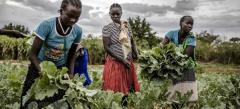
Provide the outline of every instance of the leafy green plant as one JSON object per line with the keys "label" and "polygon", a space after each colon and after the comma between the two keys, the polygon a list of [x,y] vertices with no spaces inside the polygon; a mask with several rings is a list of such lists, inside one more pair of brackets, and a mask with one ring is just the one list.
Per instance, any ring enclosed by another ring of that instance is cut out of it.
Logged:
{"label": "leafy green plant", "polygon": [[20,95],[21,95],[22,81],[23,81],[26,74],[26,67],[22,66],[12,65],[9,63],[1,63],[0,66],[0,97],[1,101],[0,103],[0,107],[4,109],[5,108],[13,108],[11,109],[17,108],[19,107]]}
{"label": "leafy green plant", "polygon": [[7,36],[3,35],[0,35],[1,39],[0,37],[0,59],[15,59],[13,60],[20,59],[18,60],[23,59],[21,60],[27,59],[29,50],[30,50],[30,46],[25,42],[29,39],[27,38],[11,38]]}
{"label": "leafy green plant", "polygon": [[238,76],[240,75],[235,75],[237,76],[233,76],[230,78],[230,82],[233,87],[233,88],[229,90],[228,88],[227,91],[228,89],[227,93],[228,92],[225,96],[225,99],[224,99],[226,103],[226,108],[233,107],[238,109],[239,107],[240,109],[240,78]]}
{"label": "leafy green plant", "polygon": [[36,79],[35,80],[34,84],[31,87],[26,96],[24,96],[23,103],[25,103],[30,100],[43,100],[48,97],[53,97],[53,95],[58,93],[59,89],[63,90],[67,91],[66,92],[63,99],[64,99],[69,103],[72,108],[84,108],[90,105],[95,105],[93,104],[93,100],[91,97],[87,96],[87,94],[92,93],[94,94],[94,92],[83,87],[83,84],[75,79],[72,80],[64,79],[64,75],[67,74],[67,70],[68,71],[66,67],[64,67],[61,69],[57,69],[57,67],[51,62],[45,61],[40,64],[41,68],[40,77]]}
{"label": "leafy green plant", "polygon": [[175,94],[176,95],[175,100],[174,99],[171,103],[171,107],[174,109],[180,109],[188,107],[188,102],[190,98],[193,93],[192,91],[188,91],[188,92],[182,95],[179,91],[176,91]]}
{"label": "leafy green plant", "polygon": [[168,102],[167,99],[170,93],[168,91],[168,87],[170,83],[169,81],[163,81],[159,83],[160,82],[146,80],[142,80],[141,85],[141,91],[137,93],[131,93],[128,97],[129,108],[142,109],[149,109],[163,107],[167,107]]}
{"label": "leafy green plant", "polygon": [[158,80],[174,78],[175,79],[180,79],[181,75],[182,77],[182,72],[187,69],[192,62],[191,58],[189,58],[181,53],[181,49],[180,49],[173,44],[171,43],[165,46],[162,46],[154,48],[151,50],[145,51],[140,55],[139,64],[140,62],[141,71],[141,75],[145,78],[152,80]]}
{"label": "leafy green plant", "polygon": [[111,91],[98,91],[98,92],[94,97],[93,95],[94,103],[97,105],[92,105],[91,108],[94,109],[121,109],[121,102],[123,95],[122,93],[115,93]]}
{"label": "leafy green plant", "polygon": [[128,18],[129,25],[131,26],[132,33],[135,41],[136,41],[138,48],[147,49],[157,46],[161,40],[156,34],[158,33],[154,32],[152,28],[151,27],[150,23],[147,22],[145,18],[142,19],[138,16],[134,18]]}
{"label": "leafy green plant", "polygon": [[102,40],[99,38],[85,38],[87,39],[83,39],[81,42],[82,45],[88,49],[88,60],[89,64],[93,65],[98,64],[102,64],[105,57],[104,51],[103,44]]}

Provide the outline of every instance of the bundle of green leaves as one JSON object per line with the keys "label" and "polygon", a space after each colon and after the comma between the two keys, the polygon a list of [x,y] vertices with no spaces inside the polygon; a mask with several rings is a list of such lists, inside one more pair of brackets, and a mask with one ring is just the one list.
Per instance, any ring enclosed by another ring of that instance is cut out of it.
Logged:
{"label": "bundle of green leaves", "polygon": [[141,53],[139,61],[141,69],[141,76],[150,80],[154,80],[171,79],[180,79],[186,69],[193,66],[193,60],[186,55],[182,54],[183,53],[183,49],[181,47],[177,47],[173,44],[172,43],[165,45],[161,45],[160,47],[156,47],[149,50],[144,51]]}
{"label": "bundle of green leaves", "polygon": [[[25,103],[30,100],[30,101],[39,100],[43,100],[48,97],[53,97],[55,93],[56,94],[59,93],[59,89],[64,90],[66,91],[63,99],[61,100],[67,101],[73,109],[74,108],[83,108],[90,105],[94,105],[93,100],[91,97],[93,95],[97,93],[97,91],[91,90],[84,88],[82,82],[78,81],[76,77],[73,78],[75,79],[68,79],[64,78],[64,75],[66,75],[68,70],[65,66],[61,69],[57,69],[53,62],[45,61],[40,64],[41,69],[40,75],[40,77],[36,79],[34,83],[28,91],[26,96],[24,96],[23,101],[23,103]],[[65,103],[66,105],[68,104],[66,103]]]}

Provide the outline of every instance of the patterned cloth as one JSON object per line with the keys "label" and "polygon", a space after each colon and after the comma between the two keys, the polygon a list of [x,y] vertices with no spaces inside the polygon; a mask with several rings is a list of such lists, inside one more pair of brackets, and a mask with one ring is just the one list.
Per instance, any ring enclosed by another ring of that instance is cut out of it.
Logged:
{"label": "patterned cloth", "polygon": [[128,24],[127,22],[121,22],[121,31],[119,37],[120,42],[122,43],[122,47],[124,58],[127,59],[129,53],[131,52],[132,48],[130,38],[129,32],[128,27],[129,29]]}
{"label": "patterned cloth", "polygon": [[[57,33],[56,26],[57,18],[55,17],[44,21],[38,26],[34,33],[35,33],[35,35],[44,41],[44,43],[38,55],[38,59],[41,61],[51,61],[53,62],[58,66],[64,65],[66,60],[64,55],[64,51],[67,55],[71,47],[72,43],[74,43],[78,44],[80,41],[82,34],[82,29],[78,26],[76,24],[72,27],[71,31],[68,35],[64,36],[61,35]],[[64,40],[66,40],[66,41],[65,50],[64,49]]]}
{"label": "patterned cloth", "polygon": [[140,90],[140,88],[137,77],[136,72],[135,66],[134,66],[133,62],[131,62],[130,69],[127,69],[124,64],[116,60],[110,56],[109,55],[106,59],[105,66],[104,64],[103,79],[103,87],[102,85],[103,90],[108,91],[106,90],[111,90],[115,92],[121,92],[126,95],[131,91],[135,92],[139,92]]}
{"label": "patterned cloth", "polygon": [[[103,27],[102,33],[102,37],[109,37],[111,40],[110,45],[110,49],[112,49],[113,53],[119,56],[120,57],[125,58],[124,53],[122,46],[122,42],[119,39],[120,34],[121,30],[121,28],[119,24],[113,22]],[[132,35],[131,30],[129,25],[128,24],[129,29],[128,27],[128,35],[130,41],[132,37]],[[130,52],[127,54],[130,59],[132,59],[132,52]]]}

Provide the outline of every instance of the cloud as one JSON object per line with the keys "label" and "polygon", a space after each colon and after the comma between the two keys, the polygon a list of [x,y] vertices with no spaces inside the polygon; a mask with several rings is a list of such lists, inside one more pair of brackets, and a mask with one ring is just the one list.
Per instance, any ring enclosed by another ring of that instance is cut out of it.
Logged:
{"label": "cloud", "polygon": [[[167,1],[163,4],[159,3],[153,3],[158,0],[149,0],[146,2],[138,2],[134,1],[128,2],[127,0],[124,2],[120,2],[123,9],[123,14],[122,19],[125,20],[130,17],[140,16],[142,20],[144,17],[150,23],[153,30],[158,32],[158,34],[164,35],[164,33],[170,30],[179,28],[179,20],[182,15],[192,15],[195,21],[193,31],[198,32],[204,30],[213,30],[217,33],[239,33],[240,27],[240,9],[238,5],[240,2],[239,0],[173,0]],[[59,0],[56,2],[50,2],[50,0],[0,0],[0,27],[7,24],[11,22],[27,26],[32,31],[42,21],[51,17],[58,16],[57,12],[61,4],[61,0]],[[107,1],[103,1],[103,5],[99,3],[95,5],[88,0],[83,0],[84,4],[89,4],[87,5],[83,5],[82,12],[81,16],[78,23],[83,29],[85,35],[90,33],[95,34],[101,34],[102,28],[105,25],[111,22],[111,20],[108,14],[108,10],[109,6]]]}
{"label": "cloud", "polygon": [[5,4],[6,0],[1,0],[0,3],[1,4]]}
{"label": "cloud", "polygon": [[103,26],[106,25],[111,22],[111,20],[109,16],[107,15],[102,16],[96,15],[93,16],[95,17],[91,17],[88,19],[80,19],[78,23],[79,25],[83,27],[83,30],[84,34],[99,34],[97,35],[101,34]]}
{"label": "cloud", "polygon": [[47,14],[40,11],[26,9],[18,7],[5,4],[1,4],[3,5],[0,5],[0,14],[1,12],[0,20],[1,28],[4,25],[6,25],[12,22],[15,24],[19,24],[23,25],[27,27],[31,30],[33,30],[40,22],[41,21],[50,17],[54,15]]}
{"label": "cloud", "polygon": [[169,11],[175,12],[177,14],[189,14],[190,11],[195,11],[195,10],[198,6],[199,3],[198,0],[179,0],[178,2],[177,0],[175,6],[171,6],[163,5],[162,6],[156,5],[152,5],[137,3],[125,3],[120,5],[123,7],[123,10],[140,14],[146,14],[150,16],[152,16],[154,14],[160,15],[164,15]]}
{"label": "cloud", "polygon": [[82,9],[81,18],[90,18],[90,13],[89,12],[93,9],[95,9],[93,7],[85,5],[83,5]]}
{"label": "cloud", "polygon": [[172,8],[172,12],[173,11],[176,13],[183,14],[181,13],[186,13],[190,11],[195,11],[196,7],[198,7],[198,0],[180,0],[176,2],[176,5]]}
{"label": "cloud", "polygon": [[[48,0],[11,0],[19,3],[22,3],[23,5],[32,7],[34,9],[45,12],[53,14],[56,14],[60,8],[61,4],[61,0],[59,0],[56,2],[51,2]],[[94,9],[93,7],[85,5],[83,5],[82,10],[81,18],[88,18],[90,17],[89,12],[90,10]]]}
{"label": "cloud", "polygon": [[224,15],[212,16],[213,17],[202,16],[198,18],[197,19],[198,24],[202,27],[215,28],[240,28],[240,15],[233,15],[235,16],[231,15],[223,14]]}
{"label": "cloud", "polygon": [[124,10],[137,13],[148,14],[146,13],[150,14],[154,14],[163,15],[167,13],[167,11],[171,9],[171,7],[169,6],[165,6],[151,5],[136,3],[124,3],[126,4],[121,4],[121,5],[123,9]]}
{"label": "cloud", "polygon": [[48,0],[10,0],[12,1],[19,2],[17,3],[22,3],[23,5],[32,7],[34,9],[43,11],[53,13],[57,13],[58,10],[60,6],[61,2],[59,1],[55,2],[51,2]]}

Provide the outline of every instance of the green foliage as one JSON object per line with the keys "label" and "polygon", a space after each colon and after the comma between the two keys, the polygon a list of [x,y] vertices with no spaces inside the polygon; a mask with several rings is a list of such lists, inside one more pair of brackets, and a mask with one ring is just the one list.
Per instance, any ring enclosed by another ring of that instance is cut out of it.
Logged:
{"label": "green foliage", "polygon": [[63,85],[58,83],[58,81],[61,81],[61,77],[62,79],[64,73],[66,73],[66,68],[64,68],[60,71],[58,71],[56,67],[53,63],[48,62],[44,62],[39,66],[41,66],[41,70],[40,74],[41,76],[39,78],[35,79],[35,81],[31,88],[28,92],[26,97],[24,97],[24,101],[28,101],[30,99],[38,100],[42,100],[47,97],[51,97],[55,94],[58,93],[58,88],[61,89],[66,89],[67,87]]}
{"label": "green foliage", "polygon": [[198,108],[217,108],[224,107],[228,109],[234,108],[236,109],[240,107],[240,94],[239,90],[240,84],[239,85],[240,81],[239,75],[233,75],[211,74],[204,74],[199,77],[201,77],[200,82],[201,83],[199,92]]}
{"label": "green foliage", "polygon": [[19,24],[14,25],[13,23],[9,23],[8,25],[4,25],[3,29],[10,30],[16,30],[25,34],[29,34],[30,33],[28,29],[28,28],[23,25],[19,25]]}
{"label": "green foliage", "polygon": [[216,48],[217,50],[216,49],[216,54],[217,58],[216,56],[217,62],[219,62],[225,64],[240,64],[240,44],[236,43],[230,43],[224,42],[226,43],[222,43],[222,44],[217,46]]}
{"label": "green foliage", "polygon": [[212,61],[225,64],[240,64],[240,45],[239,43],[235,43],[225,42],[215,45],[209,43],[204,41],[198,40],[197,42],[197,46],[195,52],[196,52],[196,56],[197,60],[205,62],[210,62]]}
{"label": "green foliage", "polygon": [[115,93],[111,91],[103,92],[105,91],[98,91],[98,93],[94,96],[93,97],[94,101],[95,100],[96,105],[90,107],[93,109],[121,109],[121,102],[123,95],[124,94],[119,93]]}
{"label": "green foliage", "polygon": [[233,76],[230,78],[230,82],[233,87],[232,89],[228,89],[229,93],[226,94],[228,95],[225,95],[225,99],[224,99],[226,103],[226,106],[230,107],[239,108],[240,108],[240,78],[238,76],[240,75],[235,75],[237,76]]}
{"label": "green foliage", "polygon": [[239,55],[240,49],[240,43],[236,43],[239,41],[239,38],[234,38],[230,39],[230,42],[223,42],[216,38],[220,37],[219,35],[215,35],[207,33],[207,31],[203,32],[205,33],[197,34],[197,45],[195,50],[196,52],[196,58],[200,61],[209,62],[214,61],[212,62],[217,62],[225,64],[240,64],[240,53]]}
{"label": "green foliage", "polygon": [[23,60],[27,59],[28,55],[28,51],[30,50],[30,46],[25,42],[29,39],[27,38],[11,38],[7,36],[3,35],[0,35],[1,39],[0,37],[0,59],[12,59],[17,60],[15,59]]}
{"label": "green foliage", "polygon": [[22,81],[23,81],[26,74],[26,72],[27,68],[24,66],[11,65],[10,63],[1,63],[0,66],[0,97],[1,101],[0,103],[0,107],[4,109],[6,108],[10,108],[14,109],[19,107],[19,104],[21,92]]}
{"label": "green foliage", "polygon": [[158,107],[158,108],[163,107],[169,107],[170,101],[167,101],[167,99],[170,93],[168,91],[168,87],[170,83],[169,81],[162,81],[161,83],[147,80],[142,80],[141,83],[141,91],[137,93],[132,93],[130,94],[128,99],[129,105],[129,107],[134,107],[136,109],[150,109]]}
{"label": "green foliage", "polygon": [[217,55],[216,54],[216,49],[211,46],[211,44],[200,40],[197,40],[197,45],[195,49],[195,55],[197,59],[197,60],[205,62],[214,61],[212,60],[216,59]]}
{"label": "green foliage", "polygon": [[26,101],[37,100],[43,100],[48,97],[53,97],[53,95],[58,93],[59,89],[64,90],[66,91],[65,95],[63,99],[66,99],[72,108],[83,108],[93,103],[93,99],[87,96],[88,93],[95,93],[91,91],[84,88],[83,89],[83,84],[75,79],[72,80],[64,79],[64,75],[67,74],[67,70],[68,71],[66,67],[64,67],[61,69],[57,69],[57,67],[51,62],[45,61],[40,64],[41,69],[40,76],[40,77],[36,79],[34,83],[28,91],[26,96],[24,96],[23,101],[23,103],[26,103]]}
{"label": "green foliage", "polygon": [[171,42],[170,44],[156,48],[151,49],[153,50],[144,51],[140,56],[139,63],[140,63],[141,71],[141,75],[146,78],[152,80],[170,79],[172,78],[176,79],[180,79],[182,75],[182,72],[192,66],[189,66],[192,62],[191,58],[189,58],[185,55],[183,55],[181,49],[180,49],[173,44]]}
{"label": "green foliage", "polygon": [[160,42],[160,38],[157,38],[156,36],[156,32],[153,32],[151,26],[146,20],[145,17],[142,21],[139,16],[135,18],[129,18],[128,21],[131,27],[132,31],[132,33],[137,43],[137,46],[141,48],[145,48],[146,49],[151,48],[158,45]]}
{"label": "green foliage", "polygon": [[240,42],[240,38],[236,37],[234,37],[230,39],[230,41],[235,43]]}
{"label": "green foliage", "polygon": [[196,34],[197,38],[197,39],[210,44],[220,36],[218,35],[211,34],[206,31],[202,32],[204,33]]}
{"label": "green foliage", "polygon": [[105,51],[104,53],[103,43],[101,39],[97,38],[85,38],[87,39],[83,39],[81,43],[82,45],[88,49],[89,63],[89,64],[93,65],[94,64],[102,64],[105,57],[104,55]]}
{"label": "green foliage", "polygon": [[180,109],[188,107],[188,103],[190,98],[193,93],[192,91],[188,91],[188,92],[182,95],[180,92],[176,91],[175,93],[176,99],[175,97],[176,101],[175,99],[171,104],[171,107],[174,109]]}
{"label": "green foliage", "polygon": [[[97,69],[90,67],[90,74],[93,79],[93,87],[90,85],[87,89],[82,87],[82,78],[75,76],[73,80],[61,80],[54,83],[58,84],[57,88],[65,89],[67,85],[67,91],[64,98],[52,104],[48,105],[45,109],[68,109],[67,100],[73,108],[78,109],[86,109],[90,108],[95,109],[122,109],[121,103],[121,99],[123,95],[119,93],[114,93],[110,91],[102,91],[101,88],[101,78],[102,67],[97,67]],[[196,109],[201,109],[199,108],[208,109],[223,109],[230,108],[234,109],[239,108],[239,98],[240,96],[239,91],[240,91],[239,87],[240,79],[238,74],[221,74],[205,72],[197,75],[198,85],[199,100],[193,105],[197,105]],[[128,106],[125,108],[134,109],[164,109],[169,108],[167,109],[181,108],[185,109],[189,107],[188,103],[187,103],[190,92],[182,95],[177,92],[176,93],[177,96],[175,100],[170,101],[167,99],[169,94],[168,89],[169,81],[151,81],[140,78],[139,80],[141,87],[140,92],[134,93],[130,93],[128,96]],[[0,64],[0,97],[1,101],[0,103],[0,107],[4,109],[14,109],[19,108],[20,97],[22,84],[27,71],[27,67],[20,65],[17,66],[6,63],[2,63],[4,64]],[[46,62],[43,67],[49,66],[48,70],[44,69],[43,71],[49,72],[48,77],[56,76],[54,79],[58,78],[56,75],[66,72],[66,69],[61,72],[57,73],[59,70],[56,71],[55,67],[50,63],[46,64]],[[34,102],[28,106],[32,109],[36,108],[37,104]],[[46,75],[42,73],[42,78]],[[96,89],[94,90],[88,90],[90,89]],[[52,71],[51,73],[48,71]]]}
{"label": "green foliage", "polygon": [[99,71],[92,71],[91,74],[93,75],[91,75],[93,82],[88,88],[89,89],[101,89],[102,87],[102,75],[99,74],[102,74],[102,71],[98,72]]}

